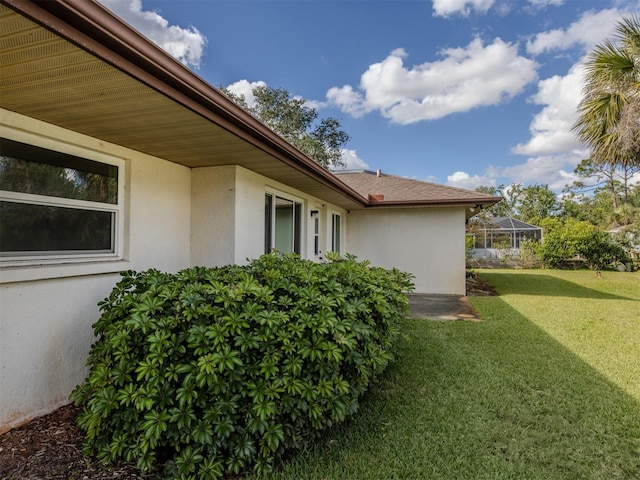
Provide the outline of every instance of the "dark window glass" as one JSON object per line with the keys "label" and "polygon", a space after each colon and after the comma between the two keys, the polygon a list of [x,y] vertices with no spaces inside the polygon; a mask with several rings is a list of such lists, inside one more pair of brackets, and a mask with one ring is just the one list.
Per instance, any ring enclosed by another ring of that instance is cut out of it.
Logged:
{"label": "dark window glass", "polygon": [[271,216],[273,199],[272,195],[266,194],[265,197],[265,240],[264,238],[265,246],[265,253],[270,253],[272,246],[272,221]]}
{"label": "dark window glass", "polygon": [[316,216],[314,219],[314,254],[315,256],[319,256],[320,252],[319,235],[319,218]]}
{"label": "dark window glass", "polygon": [[108,212],[1,201],[0,206],[0,252],[5,255],[14,255],[22,253],[50,252],[69,253],[81,251],[87,253],[106,253],[115,251],[113,239],[115,213]]}
{"label": "dark window glass", "polygon": [[340,254],[341,248],[341,219],[340,215],[334,214],[332,216],[332,251]]}
{"label": "dark window glass", "polygon": [[118,168],[114,166],[5,139],[0,139],[0,190],[113,204],[117,204]]}
{"label": "dark window glass", "polygon": [[294,230],[293,235],[294,239],[293,252],[297,254],[301,254],[301,217],[302,205],[299,203],[294,203]]}

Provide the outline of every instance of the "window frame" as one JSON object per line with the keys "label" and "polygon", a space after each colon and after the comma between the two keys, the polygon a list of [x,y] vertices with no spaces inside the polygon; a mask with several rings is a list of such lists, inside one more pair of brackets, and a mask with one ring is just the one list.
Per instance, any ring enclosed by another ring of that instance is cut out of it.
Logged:
{"label": "window frame", "polygon": [[[335,212],[331,212],[331,250],[336,253],[341,254],[343,241],[343,229],[342,214]],[[336,219],[338,227],[336,230]]]}
{"label": "window frame", "polygon": [[[305,217],[304,212],[306,211],[304,200],[294,195],[273,189],[267,188],[264,195],[265,201],[265,219],[264,246],[265,253],[271,253],[275,247],[276,235],[276,226],[275,222],[276,218],[276,199],[279,198],[293,203],[292,247],[292,252],[278,252],[283,254],[290,253],[295,253],[303,257],[304,233]],[[270,222],[267,226],[267,203],[270,208],[269,217]],[[268,203],[266,199],[270,196],[272,198]]]}
{"label": "window frame", "polygon": [[125,160],[104,153],[42,137],[16,138],[10,135],[2,135],[3,139],[26,144],[37,148],[117,167],[117,203],[108,203],[28,193],[0,190],[0,201],[64,208],[104,212],[112,214],[111,249],[107,251],[77,250],[20,252],[16,254],[12,252],[0,252],[0,267],[47,266],[93,262],[122,260],[124,252],[124,241],[125,219],[124,209],[125,201]]}
{"label": "window frame", "polygon": [[314,257],[319,258],[321,254],[320,245],[320,216],[318,211],[316,209],[316,214],[312,217],[313,229],[313,243]]}

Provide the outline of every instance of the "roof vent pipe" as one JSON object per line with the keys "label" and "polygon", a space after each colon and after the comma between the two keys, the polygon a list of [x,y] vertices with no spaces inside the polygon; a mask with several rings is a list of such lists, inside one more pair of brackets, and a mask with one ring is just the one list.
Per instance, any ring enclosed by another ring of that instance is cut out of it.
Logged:
{"label": "roof vent pipe", "polygon": [[377,172],[376,176],[379,177],[381,177],[382,173],[381,169],[378,169]]}

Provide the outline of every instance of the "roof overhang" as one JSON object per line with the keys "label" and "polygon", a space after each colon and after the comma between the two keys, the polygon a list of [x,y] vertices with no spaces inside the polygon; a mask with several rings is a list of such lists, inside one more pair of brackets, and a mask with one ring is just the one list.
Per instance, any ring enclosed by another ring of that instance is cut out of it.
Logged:
{"label": "roof overhang", "polygon": [[41,2],[21,0],[3,0],[0,10],[0,106],[5,109],[192,168],[223,165],[238,165],[344,208],[361,208],[367,205],[367,200],[229,100],[225,96],[96,2],[88,0],[60,0]]}

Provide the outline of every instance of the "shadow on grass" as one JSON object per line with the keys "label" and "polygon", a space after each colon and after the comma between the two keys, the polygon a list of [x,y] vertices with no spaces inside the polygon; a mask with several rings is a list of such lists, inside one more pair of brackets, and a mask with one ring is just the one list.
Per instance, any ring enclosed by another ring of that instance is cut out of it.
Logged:
{"label": "shadow on grass", "polygon": [[367,393],[355,418],[328,432],[320,442],[290,459],[270,478],[283,479],[505,479],[640,479],[640,402],[611,382],[498,297],[474,301],[485,319],[482,323],[462,322],[448,323],[409,319],[404,322],[405,339],[400,346],[397,360],[387,371],[383,379]]}
{"label": "shadow on grass", "polygon": [[634,298],[621,296],[588,288],[572,282],[549,275],[539,274],[523,274],[520,272],[511,273],[501,272],[497,275],[490,272],[482,272],[481,276],[490,282],[497,290],[499,294],[539,295],[542,296],[560,296],[578,298],[605,299],[610,300],[624,300],[639,301]]}

